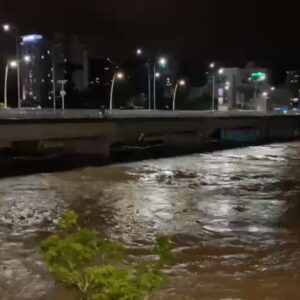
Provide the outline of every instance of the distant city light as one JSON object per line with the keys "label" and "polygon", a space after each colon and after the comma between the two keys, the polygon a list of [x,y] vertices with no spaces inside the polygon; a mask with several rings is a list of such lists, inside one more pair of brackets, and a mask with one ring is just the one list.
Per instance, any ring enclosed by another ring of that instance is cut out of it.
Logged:
{"label": "distant city light", "polygon": [[222,68],[221,69],[220,68],[218,72],[220,75],[224,74],[224,69]]}
{"label": "distant city light", "polygon": [[24,61],[28,63],[29,62],[31,61],[31,57],[29,55],[25,55],[27,56],[24,56]]}
{"label": "distant city light", "polygon": [[262,96],[263,95],[265,97],[269,96],[268,95],[268,93],[267,92],[263,92]]}
{"label": "distant city light", "polygon": [[271,91],[274,91],[276,88],[272,86],[271,89]]}
{"label": "distant city light", "polygon": [[11,30],[11,26],[9,24],[5,24],[3,25],[3,29],[5,32],[9,32]]}
{"label": "distant city light", "polygon": [[35,43],[43,39],[43,36],[41,35],[36,34],[32,34],[30,35],[26,35],[21,37],[22,41],[24,44],[29,43]]}
{"label": "distant city light", "polygon": [[140,48],[136,50],[136,54],[138,55],[142,55],[143,52],[142,49],[141,50]]}
{"label": "distant city light", "polygon": [[158,72],[156,74],[155,72],[155,77],[158,78],[162,75]]}
{"label": "distant city light", "polygon": [[212,63],[208,66],[212,69],[215,68],[215,63]]}
{"label": "distant city light", "polygon": [[165,67],[167,63],[167,59],[163,57],[159,59],[159,64],[163,67]]}

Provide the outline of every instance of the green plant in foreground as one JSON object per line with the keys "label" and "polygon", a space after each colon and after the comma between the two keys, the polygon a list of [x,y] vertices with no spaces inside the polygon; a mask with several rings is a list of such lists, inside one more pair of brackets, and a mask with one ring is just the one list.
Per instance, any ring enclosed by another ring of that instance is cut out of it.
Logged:
{"label": "green plant in foreground", "polygon": [[128,256],[122,246],[114,242],[106,239],[100,235],[88,229],[80,228],[78,221],[78,216],[72,211],[66,210],[60,220],[58,233],[50,236],[43,243],[42,248],[44,252],[44,256],[50,272],[60,281],[69,286],[78,288],[84,300],[134,300],[145,299],[150,292],[157,288],[161,287],[166,283],[166,279],[161,270],[163,263],[171,258],[172,242],[168,236],[161,236],[157,237],[155,247],[153,253],[158,254],[160,259],[154,262],[136,261]]}

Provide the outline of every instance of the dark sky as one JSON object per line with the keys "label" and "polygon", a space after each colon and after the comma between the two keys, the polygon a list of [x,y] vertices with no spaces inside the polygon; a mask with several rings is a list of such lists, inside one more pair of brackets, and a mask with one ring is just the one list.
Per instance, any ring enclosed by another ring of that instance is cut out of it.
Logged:
{"label": "dark sky", "polygon": [[212,59],[221,61],[222,64],[229,66],[241,65],[250,60],[257,60],[268,66],[280,69],[298,67],[300,59],[300,35],[299,30],[300,12],[295,1],[239,0],[229,0],[225,1],[217,0],[117,0],[55,0],[49,1],[41,0],[37,1],[31,0],[22,1],[18,0],[0,0],[0,21],[14,21],[24,33],[33,31],[44,33],[50,33],[56,31],[79,34],[92,41],[96,37],[94,45],[98,48],[102,46],[115,57],[123,57],[129,55],[137,45],[146,45],[155,49],[174,53],[175,57],[179,60],[201,65]]}

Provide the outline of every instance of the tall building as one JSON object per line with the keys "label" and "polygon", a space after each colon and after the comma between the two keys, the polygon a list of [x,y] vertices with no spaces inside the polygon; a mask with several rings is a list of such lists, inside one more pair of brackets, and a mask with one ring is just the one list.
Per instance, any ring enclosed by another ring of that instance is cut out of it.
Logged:
{"label": "tall building", "polygon": [[291,92],[293,100],[294,99],[298,99],[299,101],[300,93],[300,71],[295,70],[291,70],[286,72],[287,73],[285,85],[286,89],[287,89]]}
{"label": "tall building", "polygon": [[267,108],[267,93],[270,89],[270,73],[267,69],[251,67],[247,67],[245,68],[224,68],[222,74],[217,74],[216,79],[217,82],[216,87],[217,88],[216,95],[218,96],[219,106],[219,110],[229,110],[236,109],[265,111]]}
{"label": "tall building", "polygon": [[54,92],[56,101],[57,107],[61,105],[58,80],[68,80],[67,91],[67,96],[73,90],[82,91],[88,87],[88,74],[89,70],[88,57],[88,51],[86,46],[80,43],[76,36],[68,36],[57,34],[51,39],[47,39],[38,34],[33,34],[24,36],[23,35],[20,47],[21,51],[21,57],[30,56],[30,62],[25,64],[21,61],[20,65],[22,88],[22,106],[39,106],[45,108],[52,108],[54,104]]}
{"label": "tall building", "polygon": [[52,73],[51,64],[52,58],[51,53],[43,36],[38,34],[32,34],[21,37],[21,57],[28,56],[31,58],[29,63],[20,62],[20,66],[22,93],[22,106],[32,106],[51,107],[53,99],[52,88]]}

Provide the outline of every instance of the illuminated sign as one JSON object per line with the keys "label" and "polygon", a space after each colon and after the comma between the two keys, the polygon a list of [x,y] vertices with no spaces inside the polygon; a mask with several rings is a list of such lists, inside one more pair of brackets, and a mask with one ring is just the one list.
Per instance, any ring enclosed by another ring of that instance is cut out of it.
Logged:
{"label": "illuminated sign", "polygon": [[30,35],[26,35],[21,37],[23,43],[25,44],[32,43],[36,43],[43,39],[43,36],[41,35],[36,34],[32,34]]}
{"label": "illuminated sign", "polygon": [[252,73],[251,74],[251,78],[255,79],[262,80],[266,79],[267,76],[266,73],[260,72],[254,72]]}

